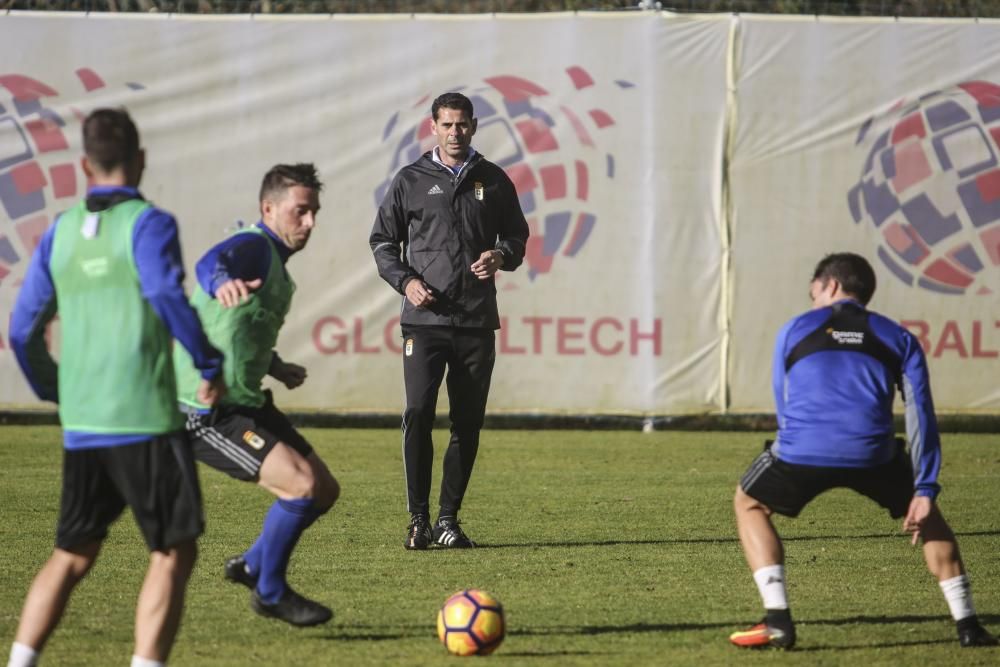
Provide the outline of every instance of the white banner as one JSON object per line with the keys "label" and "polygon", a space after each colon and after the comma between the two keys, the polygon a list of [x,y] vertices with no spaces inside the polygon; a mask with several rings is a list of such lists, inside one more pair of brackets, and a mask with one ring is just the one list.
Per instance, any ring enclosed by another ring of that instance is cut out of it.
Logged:
{"label": "white banner", "polygon": [[880,282],[870,307],[906,324],[921,340],[928,354],[937,408],[951,411],[996,412],[1000,405],[1000,386],[997,382],[1000,324],[997,317],[1000,253],[1000,24],[879,20],[854,21],[743,17],[740,26],[735,129],[729,171],[732,193],[731,230],[733,242],[732,333],[729,380],[734,411],[772,411],[770,358],[776,328],[809,305],[807,290],[814,264],[826,253],[846,249],[870,258]]}
{"label": "white banner", "polygon": [[[722,186],[729,17],[689,19],[651,13],[460,17],[212,18],[31,14],[0,15],[0,311],[4,325],[34,242],[55,214],[81,197],[86,186],[79,168],[79,117],[99,105],[126,105],[137,119],[148,155],[143,193],[179,218],[190,282],[196,260],[238,222],[255,222],[261,175],[277,162],[314,161],[326,182],[319,224],[308,247],[288,264],[300,287],[278,346],[283,357],[309,367],[307,385],[277,398],[287,408],[399,412],[402,407],[400,343],[396,320],[401,297],[378,278],[367,242],[378,198],[391,174],[428,147],[427,122],[432,97],[447,90],[463,90],[475,103],[480,127],[473,146],[511,173],[533,232],[525,266],[498,279],[504,328],[498,333],[498,357],[489,406],[492,412],[678,414],[721,410],[722,406]],[[7,343],[7,326],[0,328],[0,405],[34,404]]]}

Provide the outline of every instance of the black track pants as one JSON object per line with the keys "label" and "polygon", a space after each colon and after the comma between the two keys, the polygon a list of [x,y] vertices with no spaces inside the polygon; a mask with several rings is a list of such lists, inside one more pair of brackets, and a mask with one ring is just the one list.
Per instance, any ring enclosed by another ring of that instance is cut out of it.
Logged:
{"label": "black track pants", "polygon": [[446,378],[450,406],[451,436],[444,460],[439,512],[443,515],[456,515],[464,497],[477,453],[495,358],[495,332],[489,329],[403,325],[403,362],[406,403],[403,419],[403,454],[409,512],[429,514],[429,498],[433,460],[432,433],[438,394],[442,380]]}

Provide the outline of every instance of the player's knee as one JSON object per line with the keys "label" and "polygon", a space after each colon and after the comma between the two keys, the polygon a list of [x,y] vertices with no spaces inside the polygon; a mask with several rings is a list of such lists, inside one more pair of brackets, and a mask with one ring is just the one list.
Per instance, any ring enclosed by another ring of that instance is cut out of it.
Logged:
{"label": "player's knee", "polygon": [[100,547],[100,542],[86,545],[83,547],[70,550],[57,549],[53,555],[53,559],[63,571],[66,577],[77,582],[83,579],[95,563]]}
{"label": "player's knee", "polygon": [[430,430],[433,426],[435,418],[435,410],[434,406],[417,405],[406,407],[403,414],[403,421],[405,429],[426,430]]}

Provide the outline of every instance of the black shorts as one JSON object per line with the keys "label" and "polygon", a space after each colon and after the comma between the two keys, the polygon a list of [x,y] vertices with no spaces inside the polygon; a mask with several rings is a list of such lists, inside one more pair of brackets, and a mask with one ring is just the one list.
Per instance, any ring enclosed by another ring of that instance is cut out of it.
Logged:
{"label": "black shorts", "polygon": [[63,478],[60,514],[55,545],[63,550],[105,539],[109,526],[120,516],[126,506],[130,507],[150,551],[161,551],[196,538],[203,532],[204,526],[200,489],[192,449],[183,431],[132,444],[102,448],[64,451]]}
{"label": "black shorts", "polygon": [[302,437],[283,413],[274,406],[271,394],[268,390],[266,402],[259,408],[231,405],[218,406],[208,414],[188,413],[186,427],[193,444],[195,456],[198,460],[237,479],[245,481],[257,481],[263,461],[278,442],[283,442],[306,458],[314,450],[309,442]]}
{"label": "black shorts", "polygon": [[896,439],[897,449],[894,458],[885,464],[868,468],[851,468],[812,466],[792,464],[778,460],[767,447],[754,461],[740,480],[740,486],[745,493],[777,513],[795,518],[806,505],[821,493],[832,488],[844,487],[849,488],[873,500],[888,511],[892,518],[900,518],[906,514],[915,491],[912,465],[902,440]]}

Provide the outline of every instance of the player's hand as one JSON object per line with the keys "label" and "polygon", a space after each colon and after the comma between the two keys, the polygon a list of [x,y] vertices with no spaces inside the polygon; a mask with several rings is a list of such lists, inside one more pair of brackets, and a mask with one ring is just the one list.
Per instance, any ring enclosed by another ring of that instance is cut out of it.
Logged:
{"label": "player's hand", "polygon": [[215,379],[211,380],[202,379],[197,390],[197,400],[201,403],[213,407],[227,392],[227,388],[221,372]]}
{"label": "player's hand", "polygon": [[434,303],[436,300],[430,288],[420,278],[414,278],[407,283],[404,289],[406,297],[416,308],[426,307]]}
{"label": "player's hand", "polygon": [[251,293],[259,289],[262,284],[262,279],[258,278],[250,281],[244,281],[240,279],[232,279],[224,283],[217,288],[215,292],[215,298],[226,308],[234,307],[247,301]]}
{"label": "player's hand", "polygon": [[504,262],[503,254],[495,250],[487,250],[482,253],[477,261],[471,265],[471,269],[478,279],[483,280],[488,280],[503,266]]}
{"label": "player's hand", "polygon": [[911,501],[907,514],[903,521],[903,531],[912,533],[911,545],[916,545],[927,519],[930,514],[933,507],[933,501],[930,497],[924,496],[914,496]]}
{"label": "player's hand", "polygon": [[297,388],[303,384],[307,376],[307,372],[306,368],[297,364],[285,362],[279,360],[270,367],[269,374],[276,379],[281,382],[289,389]]}

